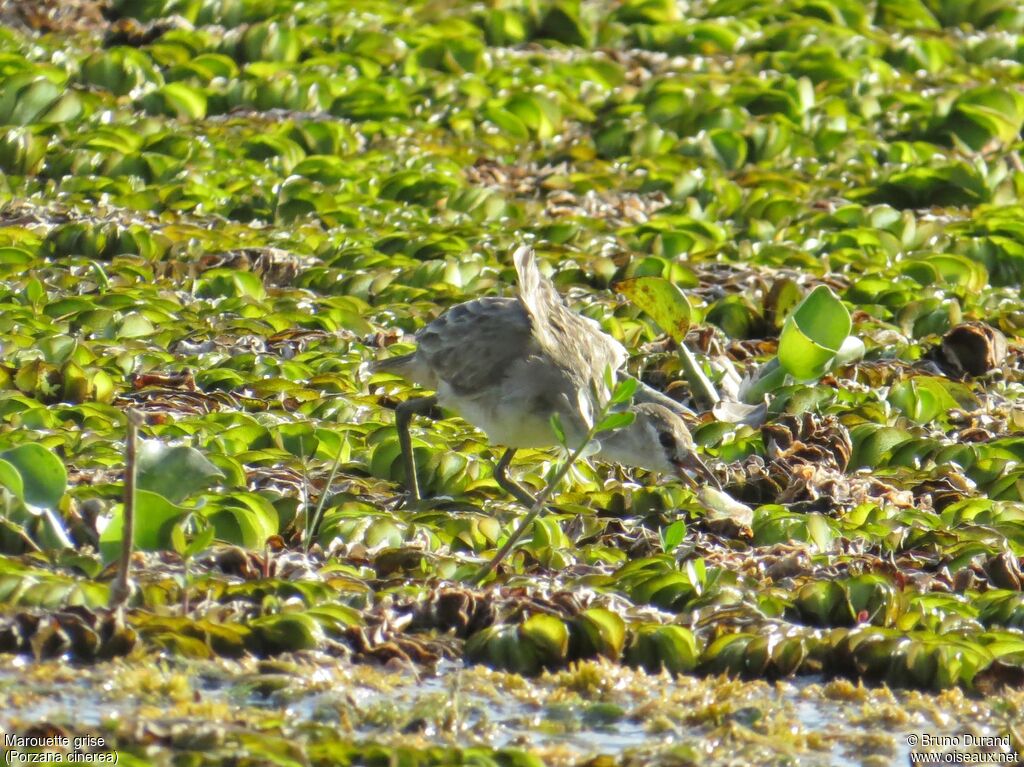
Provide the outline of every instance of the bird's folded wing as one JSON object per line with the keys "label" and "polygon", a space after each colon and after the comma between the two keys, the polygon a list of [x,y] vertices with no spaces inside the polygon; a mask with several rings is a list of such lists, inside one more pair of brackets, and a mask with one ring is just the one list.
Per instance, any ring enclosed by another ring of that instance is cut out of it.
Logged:
{"label": "bird's folded wing", "polygon": [[432,368],[438,379],[445,382],[457,393],[477,394],[500,383],[513,364],[529,356],[535,343],[531,334],[531,320],[517,299],[492,297],[480,299],[456,306],[421,330],[417,337],[418,351]]}

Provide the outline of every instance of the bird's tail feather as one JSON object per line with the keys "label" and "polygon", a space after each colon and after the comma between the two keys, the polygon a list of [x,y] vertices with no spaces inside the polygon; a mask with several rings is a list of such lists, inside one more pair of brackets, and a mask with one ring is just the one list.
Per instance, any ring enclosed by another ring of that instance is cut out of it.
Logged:
{"label": "bird's tail feather", "polygon": [[381,359],[368,361],[365,366],[369,373],[386,372],[400,374],[402,370],[412,363],[416,353],[409,353],[409,354],[394,356]]}
{"label": "bird's tail feather", "polygon": [[529,296],[537,293],[544,278],[537,265],[532,246],[524,245],[517,248],[512,256],[518,279],[518,289],[521,296]]}
{"label": "bird's tail feather", "polygon": [[561,299],[551,282],[540,272],[532,246],[522,245],[513,252],[513,260],[517,274],[519,297],[526,309],[538,323],[537,333],[543,331],[546,324],[546,318],[552,304],[561,304]]}
{"label": "bird's tail feather", "polygon": [[411,353],[403,355],[395,356],[382,359],[365,361],[359,367],[359,379],[365,381],[372,375],[376,373],[383,372],[392,373],[397,375],[404,376],[408,367],[413,361],[416,353]]}

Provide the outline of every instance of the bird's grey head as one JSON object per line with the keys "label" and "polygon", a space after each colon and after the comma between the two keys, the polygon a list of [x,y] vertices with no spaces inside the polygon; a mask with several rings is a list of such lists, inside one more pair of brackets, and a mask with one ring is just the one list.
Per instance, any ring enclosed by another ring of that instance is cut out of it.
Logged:
{"label": "bird's grey head", "polygon": [[631,410],[636,416],[632,424],[608,435],[601,435],[601,456],[608,460],[665,474],[674,474],[692,484],[687,470],[698,474],[698,481],[707,481],[719,488],[719,481],[696,454],[691,435],[682,419],[666,407],[651,403],[633,404]]}

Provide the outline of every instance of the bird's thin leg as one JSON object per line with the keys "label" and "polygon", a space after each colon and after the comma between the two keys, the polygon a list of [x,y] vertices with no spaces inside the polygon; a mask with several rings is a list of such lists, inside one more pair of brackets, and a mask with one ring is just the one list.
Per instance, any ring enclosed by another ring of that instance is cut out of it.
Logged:
{"label": "bird's thin leg", "polygon": [[508,467],[517,449],[509,448],[504,453],[496,465],[494,471],[495,480],[505,490],[528,508],[532,508],[536,502],[536,498],[518,482],[509,476]]}
{"label": "bird's thin leg", "polygon": [[395,414],[395,421],[404,463],[408,491],[413,501],[421,500],[409,427],[413,415],[425,413],[437,405],[437,399],[434,395],[405,401],[396,407]]}

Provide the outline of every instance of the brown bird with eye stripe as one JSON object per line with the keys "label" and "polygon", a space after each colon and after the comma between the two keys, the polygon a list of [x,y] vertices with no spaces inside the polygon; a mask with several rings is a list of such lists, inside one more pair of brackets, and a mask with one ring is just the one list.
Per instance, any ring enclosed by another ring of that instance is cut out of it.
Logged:
{"label": "brown bird with eye stripe", "polygon": [[[628,353],[594,321],[570,311],[550,281],[541,274],[530,247],[521,247],[512,255],[520,284],[516,298],[486,297],[457,305],[423,328],[416,336],[417,349],[409,354],[372,363],[371,370],[392,372],[437,394],[400,404],[396,414],[410,492],[415,500],[419,497],[408,427],[412,415],[439,404],[458,412],[465,420],[484,431],[492,442],[508,447],[494,473],[500,485],[525,504],[532,505],[533,497],[507,475],[507,468],[516,448],[552,446],[557,442],[549,421],[557,413],[570,448],[577,447],[587,434],[595,414],[601,410],[610,395],[604,377],[606,368],[621,378]],[[626,427],[601,436],[597,458],[663,473],[674,473],[692,483],[685,470],[693,471],[719,488],[718,480],[696,454],[690,435],[678,412],[680,405],[641,383],[631,409],[636,418]]]}

